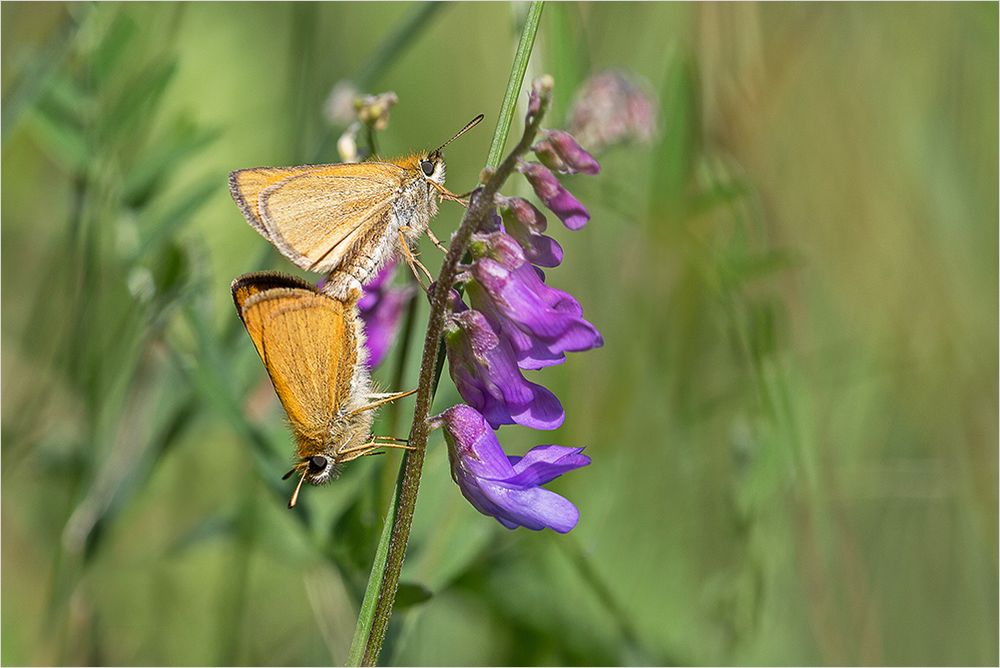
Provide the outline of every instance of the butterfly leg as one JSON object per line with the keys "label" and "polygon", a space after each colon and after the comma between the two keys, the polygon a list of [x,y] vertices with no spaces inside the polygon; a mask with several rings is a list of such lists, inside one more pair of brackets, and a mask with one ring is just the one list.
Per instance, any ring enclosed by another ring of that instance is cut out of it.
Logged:
{"label": "butterfly leg", "polygon": [[428,226],[426,233],[433,244],[441,251],[446,254],[448,250],[434,234]]}
{"label": "butterfly leg", "polygon": [[417,390],[415,389],[411,391],[387,393],[371,393],[366,396],[367,399],[376,400],[386,399],[391,401],[415,394]]}
{"label": "butterfly leg", "polygon": [[402,230],[399,230],[399,236],[400,246],[403,253],[404,257],[409,265],[422,289],[426,292],[428,288],[423,282],[422,278],[418,272],[418,269],[425,274],[429,282],[433,282],[434,278],[424,265],[417,260],[410,249]]}
{"label": "butterfly leg", "polygon": [[456,201],[467,208],[469,203],[467,197],[471,196],[474,190],[462,195],[456,195],[440,184],[435,183],[433,184],[442,200]]}
{"label": "butterfly leg", "polygon": [[381,436],[377,438],[387,442],[398,443],[405,445],[409,445],[409,439],[402,438],[389,436]]}
{"label": "butterfly leg", "polygon": [[359,408],[352,410],[350,414],[360,413],[369,410],[371,410],[380,406],[414,394],[418,390],[414,389],[409,391],[396,393],[385,395],[377,395],[377,398],[371,396],[368,398],[375,398],[375,400]]}
{"label": "butterfly leg", "polygon": [[346,463],[363,456],[368,456],[376,454],[384,454],[373,452],[381,448],[388,448],[406,450],[415,450],[415,446],[393,443],[385,443],[374,440],[364,444],[341,450],[337,453],[338,463]]}

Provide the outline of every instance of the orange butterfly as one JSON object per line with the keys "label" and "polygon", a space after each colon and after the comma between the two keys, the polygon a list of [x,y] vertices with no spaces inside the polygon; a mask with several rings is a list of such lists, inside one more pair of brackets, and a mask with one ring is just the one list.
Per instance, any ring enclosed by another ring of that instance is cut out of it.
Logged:
{"label": "orange butterfly", "polygon": [[332,275],[323,290],[337,299],[346,299],[370,280],[387,261],[402,253],[416,273],[417,267],[429,274],[412,255],[409,245],[425,232],[440,246],[427,226],[437,211],[438,199],[463,201],[444,187],[446,167],[441,150],[478,124],[484,117],[480,114],[437,150],[388,161],[243,169],[232,172],[229,177],[230,192],[248,222],[286,257],[302,269]]}
{"label": "orange butterfly", "polygon": [[304,480],[319,485],[335,477],[340,465],[384,447],[405,449],[409,447],[389,437],[378,439],[371,437],[374,408],[414,393],[374,394],[365,361],[364,337],[355,302],[334,299],[303,280],[277,273],[262,272],[243,275],[232,282],[232,293],[237,310],[263,362],[276,392],[287,414],[296,442],[296,464],[284,477],[302,471],[288,506],[294,506]]}

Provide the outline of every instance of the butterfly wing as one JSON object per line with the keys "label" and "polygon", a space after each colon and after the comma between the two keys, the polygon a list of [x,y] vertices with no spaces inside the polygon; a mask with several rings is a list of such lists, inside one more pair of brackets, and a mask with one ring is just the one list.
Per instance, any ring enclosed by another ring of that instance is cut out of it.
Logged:
{"label": "butterfly wing", "polygon": [[237,311],[242,319],[244,305],[247,300],[254,295],[269,289],[281,287],[313,290],[313,285],[297,277],[277,272],[264,271],[245,274],[232,281],[231,288],[232,294]]}
{"label": "butterfly wing", "polygon": [[271,242],[271,237],[261,218],[259,202],[260,193],[267,188],[288,178],[323,169],[334,165],[306,165],[293,167],[262,167],[237,170],[230,173],[229,178],[229,187],[231,195],[246,219],[256,231]]}
{"label": "butterfly wing", "polygon": [[321,451],[329,438],[331,422],[349,395],[351,380],[357,360],[357,346],[350,320],[353,316],[349,305],[318,293],[313,288],[291,287],[274,287],[260,290],[244,299],[240,314],[269,375],[275,390],[288,416],[299,443],[299,457],[306,457]]}
{"label": "butterfly wing", "polygon": [[407,171],[392,163],[369,162],[365,163],[279,168],[258,168],[233,172],[230,176],[230,188],[234,198],[249,222],[297,266],[315,272],[328,273],[339,267],[357,241],[379,235],[379,227],[387,223],[392,204],[407,177]]}

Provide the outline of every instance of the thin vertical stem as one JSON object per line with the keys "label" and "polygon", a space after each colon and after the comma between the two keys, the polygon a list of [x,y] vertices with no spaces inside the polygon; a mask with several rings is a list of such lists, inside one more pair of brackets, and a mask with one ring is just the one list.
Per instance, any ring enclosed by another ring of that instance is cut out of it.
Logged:
{"label": "thin vertical stem", "polygon": [[508,137],[509,129],[520,90],[527,68],[544,5],[544,1],[536,0],[529,6],[521,36],[514,58],[506,91],[501,106],[496,129],[486,163],[486,167],[494,167],[498,164]]}
{"label": "thin vertical stem", "polygon": [[[536,118],[525,131],[517,147],[495,170],[484,185],[474,192],[462,222],[453,237],[430,296],[431,308],[423,348],[414,415],[409,442],[414,449],[405,454],[396,491],[377,550],[372,572],[363,602],[349,658],[349,665],[376,665],[387,632],[411,528],[429,431],[428,417],[441,368],[438,364],[439,348],[450,305],[449,292],[458,275],[459,267],[474,233],[490,215],[495,207],[494,200],[500,186],[514,170],[519,156],[527,151],[536,132],[540,118]],[[493,144],[502,151],[513,115],[514,102],[520,92],[541,12],[543,2],[532,2],[523,28],[504,99],[509,110],[502,116],[494,135]]]}

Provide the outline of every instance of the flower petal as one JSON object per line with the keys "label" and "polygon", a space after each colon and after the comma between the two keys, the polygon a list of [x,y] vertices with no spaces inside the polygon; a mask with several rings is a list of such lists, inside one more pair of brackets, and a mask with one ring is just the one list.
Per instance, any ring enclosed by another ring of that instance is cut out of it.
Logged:
{"label": "flower petal", "polygon": [[507,480],[507,484],[529,486],[539,486],[547,483],[566,472],[589,465],[591,461],[590,457],[580,454],[584,448],[576,448],[554,445],[540,445],[530,450],[522,457],[508,456],[516,475]]}
{"label": "flower petal", "polygon": [[557,155],[570,171],[594,175],[600,172],[600,165],[576,140],[571,134],[560,130],[548,130],[545,139]]}
{"label": "flower petal", "polygon": [[448,409],[440,416],[449,450],[454,478],[457,470],[465,474],[480,478],[501,480],[514,476],[514,470],[502,449],[493,430],[489,428],[483,416],[469,405],[459,404]]}
{"label": "flower petal", "polygon": [[432,424],[444,427],[453,478],[468,501],[481,513],[492,516],[509,529],[523,526],[536,531],[548,527],[562,534],[571,530],[578,522],[579,512],[571,502],[559,495],[537,486],[565,472],[589,464],[589,458],[579,453],[581,449],[547,445],[534,448],[521,458],[508,458],[503,452],[494,434],[487,426],[484,417],[469,406],[458,404],[432,420]]}
{"label": "flower petal", "polygon": [[513,271],[490,258],[481,258],[474,263],[470,271],[474,279],[466,285],[472,306],[483,313],[494,327],[511,345],[521,368],[532,369],[560,363],[563,359],[563,353],[583,351],[603,345],[603,339],[593,325],[581,317],[579,303],[568,294],[545,285],[532,265],[524,264]]}
{"label": "flower petal", "polygon": [[509,529],[519,526],[538,531],[547,527],[561,533],[566,533],[575,527],[579,519],[579,512],[573,503],[560,495],[540,487],[518,487],[495,481],[481,480],[473,495],[476,501],[466,493],[466,497],[481,512],[493,516]]}
{"label": "flower petal", "polygon": [[496,334],[485,316],[476,310],[467,310],[452,316],[447,328],[446,340],[450,374],[464,400],[471,406],[478,410],[494,429],[502,425],[515,423],[537,429],[554,429],[562,424],[565,414],[559,401],[548,389],[525,380],[518,367],[514,352],[507,341]]}

